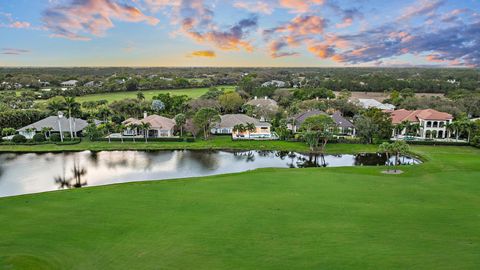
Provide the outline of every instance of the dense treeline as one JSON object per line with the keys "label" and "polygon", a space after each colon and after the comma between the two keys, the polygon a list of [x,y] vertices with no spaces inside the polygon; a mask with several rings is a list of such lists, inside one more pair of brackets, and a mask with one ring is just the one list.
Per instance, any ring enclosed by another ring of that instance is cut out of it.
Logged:
{"label": "dense treeline", "polygon": [[221,85],[236,85],[248,74],[255,74],[254,83],[259,84],[272,80],[280,80],[286,82],[286,87],[305,86],[319,88],[323,87],[335,91],[346,89],[350,91],[379,92],[398,90],[408,88],[418,93],[447,93],[461,89],[469,91],[478,91],[480,87],[480,69],[426,68],[115,68],[0,68],[0,82],[18,83],[36,89],[42,87],[41,82],[49,82],[50,87],[59,86],[62,81],[74,79],[79,81],[79,87],[92,80],[97,86],[79,90],[78,95],[94,92],[109,92],[127,90],[139,90],[194,87],[207,87]]}
{"label": "dense treeline", "polygon": [[48,116],[48,112],[37,110],[9,110],[5,111],[0,111],[0,129],[5,128],[13,128],[17,129],[35,122],[40,120]]}

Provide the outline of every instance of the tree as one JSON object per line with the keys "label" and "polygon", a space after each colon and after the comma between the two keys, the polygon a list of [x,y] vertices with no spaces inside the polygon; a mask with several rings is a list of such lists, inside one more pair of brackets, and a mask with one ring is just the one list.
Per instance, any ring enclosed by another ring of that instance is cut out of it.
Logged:
{"label": "tree", "polygon": [[164,110],[165,108],[165,104],[160,100],[153,100],[151,106],[151,108],[154,112],[159,113],[159,112]]}
{"label": "tree", "polygon": [[220,116],[217,110],[216,110],[212,108],[201,108],[195,115],[193,119],[194,124],[198,127],[203,130],[204,134],[204,139],[207,140],[209,134],[209,130],[212,124],[213,124],[220,121]]}
{"label": "tree", "polygon": [[183,137],[183,128],[186,123],[187,119],[185,114],[177,114],[174,119],[177,126],[178,127],[180,128],[180,136]]}
{"label": "tree", "polygon": [[323,152],[329,139],[332,135],[332,131],[335,127],[335,123],[331,117],[326,115],[316,115],[307,118],[303,123],[301,127],[302,132],[302,136],[309,146],[312,152]]}
{"label": "tree", "polygon": [[116,127],[117,132],[121,133],[120,134],[121,142],[124,143],[124,139],[123,134],[126,129],[126,126],[122,123],[123,124],[118,124]]}
{"label": "tree", "polygon": [[242,133],[246,131],[246,129],[245,125],[241,124],[236,124],[233,128],[233,130],[232,131],[236,133],[238,137],[239,133]]}
{"label": "tree", "polygon": [[63,111],[64,110],[66,105],[65,102],[65,98],[61,96],[57,96],[50,99],[47,103],[47,110],[48,110],[50,114],[54,114],[56,115],[59,111]]}
{"label": "tree", "polygon": [[248,130],[248,135],[250,140],[251,133],[255,131],[256,129],[256,128],[255,124],[251,123],[246,123],[245,128],[247,132]]}
{"label": "tree", "polygon": [[404,141],[398,140],[396,141],[390,145],[390,150],[395,156],[395,161],[394,165],[395,167],[395,171],[397,171],[397,167],[400,155],[404,155],[405,154],[409,151],[409,147],[407,143]]}
{"label": "tree", "polygon": [[238,93],[234,92],[229,92],[221,95],[218,99],[220,104],[226,113],[234,113],[238,111],[242,105],[243,105],[244,101]]}
{"label": "tree", "polygon": [[383,142],[383,143],[379,145],[379,149],[378,151],[385,154],[387,158],[387,164],[390,165],[389,158],[390,160],[391,148],[391,144],[387,142]]}
{"label": "tree", "polygon": [[142,101],[145,100],[145,94],[144,96],[143,92],[137,92],[137,99]]}
{"label": "tree", "polygon": [[112,122],[107,121],[99,126],[99,129],[103,131],[103,133],[107,135],[109,143],[111,143],[111,137],[110,135],[111,133],[115,128]]}
{"label": "tree", "polygon": [[41,129],[41,133],[44,134],[46,140],[47,139],[48,139],[49,136],[50,138],[51,131],[54,129],[51,127],[44,127]]}
{"label": "tree", "polygon": [[381,140],[389,139],[392,133],[392,126],[391,119],[389,114],[381,111],[381,110],[372,108],[366,110],[360,115],[355,118],[355,124],[357,132],[357,136],[361,138],[368,143],[373,143],[374,139]]}
{"label": "tree", "polygon": [[[139,125],[135,124],[129,124],[127,127],[127,129],[138,131],[139,127]],[[137,132],[136,131],[133,137],[133,141],[135,144],[136,140]]]}
{"label": "tree", "polygon": [[8,136],[14,135],[16,132],[17,131],[13,128],[3,128],[1,134],[3,137]]}
{"label": "tree", "polygon": [[140,125],[140,129],[142,129],[144,133],[145,142],[147,143],[148,141],[148,132],[151,126],[151,124],[147,122],[142,122]]}
{"label": "tree", "polygon": [[84,134],[89,140],[93,141],[101,137],[102,134],[98,127],[93,123],[91,123],[83,130]]}
{"label": "tree", "polygon": [[72,114],[80,108],[80,104],[79,103],[75,101],[75,97],[65,97],[65,107],[67,111],[69,119],[69,125],[71,138],[72,140],[74,139],[74,135],[72,123]]}

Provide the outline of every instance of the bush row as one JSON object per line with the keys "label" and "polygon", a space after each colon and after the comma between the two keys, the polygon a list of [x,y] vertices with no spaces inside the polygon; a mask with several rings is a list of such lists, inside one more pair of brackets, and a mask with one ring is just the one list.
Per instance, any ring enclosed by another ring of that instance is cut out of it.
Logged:
{"label": "bush row", "polygon": [[413,145],[431,145],[450,146],[468,146],[469,144],[470,143],[462,142],[448,142],[430,141],[406,141],[408,144]]}
{"label": "bush row", "polygon": [[[163,138],[148,138],[148,142],[194,142],[196,138],[191,137],[181,138],[172,138],[167,137]],[[99,139],[95,139],[95,141],[107,142],[110,140],[107,138],[97,138]],[[120,138],[111,138],[110,141],[115,142],[120,142],[123,140]],[[123,141],[126,142],[134,142],[133,138],[124,138]],[[138,142],[143,142],[146,140],[143,138],[136,138],[135,141]]]}

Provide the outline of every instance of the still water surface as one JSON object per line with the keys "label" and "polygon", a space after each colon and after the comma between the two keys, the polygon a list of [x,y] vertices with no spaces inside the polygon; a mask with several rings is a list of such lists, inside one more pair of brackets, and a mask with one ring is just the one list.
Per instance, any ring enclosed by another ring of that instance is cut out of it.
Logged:
{"label": "still water surface", "polygon": [[[23,154],[8,153],[0,155],[0,197],[48,191],[69,188],[76,188],[126,182],[193,177],[239,172],[268,167],[284,168],[359,166],[367,166],[384,165],[387,161],[386,157],[378,154],[343,155],[326,155],[322,157],[291,152],[265,151],[244,151],[238,152],[216,151],[155,151],[151,152],[135,151],[125,151],[97,152],[85,151],[83,152],[51,153],[37,154],[33,153]],[[404,164],[419,164],[418,160],[403,156],[400,161]]]}

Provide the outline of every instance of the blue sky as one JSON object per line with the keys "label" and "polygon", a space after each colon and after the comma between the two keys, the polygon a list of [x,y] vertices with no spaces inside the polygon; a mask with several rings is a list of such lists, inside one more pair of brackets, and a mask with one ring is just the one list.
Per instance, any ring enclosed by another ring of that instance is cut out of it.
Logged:
{"label": "blue sky", "polygon": [[480,0],[417,0],[395,1],[365,0],[350,1],[342,0],[236,0],[230,1],[182,0],[0,0],[0,66],[346,66],[458,66],[479,67],[480,60]]}

